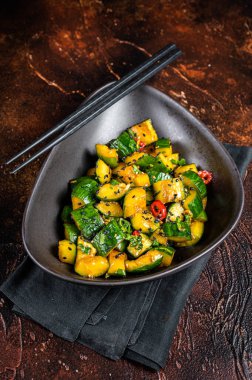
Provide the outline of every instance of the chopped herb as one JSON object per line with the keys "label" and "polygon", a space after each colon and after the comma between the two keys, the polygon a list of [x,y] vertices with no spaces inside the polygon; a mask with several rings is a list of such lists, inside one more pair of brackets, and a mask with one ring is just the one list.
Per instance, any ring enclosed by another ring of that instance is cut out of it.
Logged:
{"label": "chopped herb", "polygon": [[186,165],[186,160],[183,158],[182,158],[179,160],[171,159],[171,162],[175,165],[183,166]]}

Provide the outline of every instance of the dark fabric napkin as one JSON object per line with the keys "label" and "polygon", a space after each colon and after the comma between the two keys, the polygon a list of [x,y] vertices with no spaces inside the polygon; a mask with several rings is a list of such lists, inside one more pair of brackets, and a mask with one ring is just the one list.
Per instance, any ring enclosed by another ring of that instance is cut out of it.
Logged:
{"label": "dark fabric napkin", "polygon": [[[156,370],[161,369],[165,364],[167,356],[179,318],[187,298],[193,286],[209,259],[209,255],[203,257],[189,267],[175,274],[160,280],[133,285],[118,287],[100,287],[74,284],[59,279],[47,273],[34,264],[30,259],[26,258],[13,274],[1,285],[0,289],[14,304],[12,311],[32,319],[57,335],[69,341],[77,341],[86,346],[90,347],[99,353],[114,360],[124,357],[136,361]],[[234,159],[243,178],[252,156],[252,148],[244,147],[236,147],[226,144],[226,148]]]}

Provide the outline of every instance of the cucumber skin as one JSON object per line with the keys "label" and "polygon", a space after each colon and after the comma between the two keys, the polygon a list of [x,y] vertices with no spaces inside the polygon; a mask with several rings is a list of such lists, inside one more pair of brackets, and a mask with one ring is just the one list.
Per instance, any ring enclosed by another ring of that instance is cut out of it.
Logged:
{"label": "cucumber skin", "polygon": [[92,238],[95,234],[104,224],[104,222],[97,209],[96,209],[90,204],[87,205],[73,211],[72,211],[71,215],[77,227],[81,232],[84,237],[84,238],[88,239]]}
{"label": "cucumber skin", "polygon": [[166,236],[171,238],[172,237],[181,237],[190,240],[191,238],[190,224],[186,222],[180,222],[181,226],[183,227],[183,231],[179,230],[176,222],[172,222],[168,223],[164,223],[163,226],[163,230]]}
{"label": "cucumber skin", "polygon": [[84,201],[85,204],[94,203],[95,201],[95,196],[96,192],[98,189],[98,184],[95,180],[88,177],[83,177],[81,178],[83,179],[76,183],[72,191],[71,196],[72,198],[75,197],[80,199]]}
{"label": "cucumber skin", "polygon": [[99,255],[104,257],[108,255],[110,251],[116,247],[120,242],[124,240],[125,236],[116,220],[114,218],[112,221],[108,223],[105,227],[96,234],[92,241],[93,246],[96,248]]}
{"label": "cucumber skin", "polygon": [[61,214],[61,219],[63,222],[64,223],[72,223],[71,214],[72,210],[73,211],[71,206],[69,205],[67,205],[63,207]]}
{"label": "cucumber skin", "polygon": [[188,204],[188,207],[191,212],[192,212],[193,216],[194,219],[198,219],[196,218],[202,213],[203,209],[203,207],[201,199],[199,195],[197,193],[197,195],[193,201]]}
{"label": "cucumber skin", "polygon": [[118,138],[113,140],[109,143],[110,148],[112,148],[116,149],[118,154],[120,158],[123,158],[137,151],[137,146],[136,142],[132,139],[127,131],[124,131],[124,132],[120,134]]}
{"label": "cucumber skin", "polygon": [[199,194],[202,200],[207,194],[207,190],[203,180],[202,179],[198,174],[192,171],[187,171],[182,174],[182,181],[185,182],[185,185],[190,186],[192,186]]}
{"label": "cucumber skin", "polygon": [[173,177],[168,173],[170,172],[165,172],[159,171],[154,168],[150,169],[146,169],[145,171],[148,175],[150,180],[151,186],[154,183],[163,180],[170,179]]}
{"label": "cucumber skin", "polygon": [[126,271],[129,273],[140,273],[148,271],[153,269],[160,265],[163,259],[163,257],[160,258],[154,262],[148,265],[143,266],[143,267],[138,268],[131,271]]}
{"label": "cucumber skin", "polygon": [[79,232],[78,228],[73,224],[68,223],[64,223],[64,228],[65,238],[70,241],[76,244],[78,238]]}

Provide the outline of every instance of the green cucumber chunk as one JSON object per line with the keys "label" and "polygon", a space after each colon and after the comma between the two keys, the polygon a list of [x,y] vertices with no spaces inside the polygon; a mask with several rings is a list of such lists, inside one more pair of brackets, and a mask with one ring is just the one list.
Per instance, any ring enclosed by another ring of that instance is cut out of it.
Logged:
{"label": "green cucumber chunk", "polygon": [[121,229],[118,223],[114,218],[111,222],[110,222],[98,232],[95,236],[92,241],[93,246],[97,249],[98,254],[102,256],[107,256],[111,250],[113,250],[125,237],[125,235]]}
{"label": "green cucumber chunk", "polygon": [[110,149],[107,145],[97,144],[96,145],[96,151],[99,158],[101,159],[108,165],[112,168],[113,168],[117,167],[118,163],[118,157],[117,153],[114,149]]}
{"label": "green cucumber chunk", "polygon": [[110,145],[110,148],[112,148],[116,149],[118,154],[120,158],[124,158],[124,157],[129,155],[133,153],[137,150],[137,145],[134,139],[130,137],[129,133],[126,130],[119,135],[119,137],[111,141],[109,145]]}
{"label": "green cucumber chunk", "polygon": [[155,171],[160,172],[169,173],[170,171],[170,169],[165,166],[157,157],[154,157],[148,154],[145,154],[137,160],[135,164],[141,167],[141,168],[144,172],[145,170],[148,175],[147,170],[149,168],[153,168]]}
{"label": "green cucumber chunk", "polygon": [[79,231],[75,224],[64,223],[64,231],[65,239],[66,239],[76,244],[79,233]]}
{"label": "green cucumber chunk", "polygon": [[75,210],[73,210],[71,214],[76,226],[81,232],[84,237],[84,238],[88,239],[92,238],[95,234],[104,224],[104,222],[97,209],[95,208],[90,204]]}
{"label": "green cucumber chunk", "polygon": [[155,143],[155,147],[158,148],[167,148],[171,146],[171,143],[169,139],[167,138],[162,138],[158,139]]}
{"label": "green cucumber chunk", "polygon": [[196,173],[195,172],[190,170],[183,173],[182,174],[182,180],[184,184],[190,188],[194,188],[199,194],[202,199],[207,195],[207,191],[206,186],[204,182],[200,176]]}
{"label": "green cucumber chunk", "polygon": [[184,211],[185,211],[180,202],[176,202],[174,203],[173,203],[169,206],[166,221],[169,222],[175,222],[179,217],[179,220],[183,220],[184,215]]}
{"label": "green cucumber chunk", "polygon": [[163,258],[163,254],[157,250],[153,249],[134,260],[126,260],[126,271],[132,273],[140,273],[148,271],[153,269],[161,264]]}
{"label": "green cucumber chunk", "polygon": [[190,222],[188,220],[184,221],[168,222],[163,224],[163,230],[168,239],[172,241],[183,241],[190,240],[191,238]]}
{"label": "green cucumber chunk", "polygon": [[61,219],[63,222],[64,223],[72,223],[71,215],[72,209],[73,208],[69,205],[67,205],[63,207],[61,214]]}
{"label": "green cucumber chunk", "polygon": [[169,246],[170,247],[164,246],[159,246],[155,248],[157,250],[163,254],[163,258],[161,263],[160,266],[161,267],[167,267],[172,264],[171,263],[173,259],[175,251],[175,249],[174,248]]}
{"label": "green cucumber chunk", "polygon": [[140,235],[135,235],[130,237],[130,243],[127,248],[128,251],[133,258],[137,258],[138,257],[148,250],[152,245],[153,243],[151,239],[146,235],[141,233]]}
{"label": "green cucumber chunk", "polygon": [[189,194],[183,202],[183,207],[188,210],[192,213],[194,219],[198,219],[196,218],[201,214],[203,210],[203,206],[202,201],[197,191],[193,189],[189,191]]}
{"label": "green cucumber chunk", "polygon": [[203,222],[206,222],[208,219],[207,215],[205,211],[206,210],[202,210],[200,214],[197,216],[196,220]]}
{"label": "green cucumber chunk", "polygon": [[115,247],[121,252],[125,252],[126,248],[127,248],[127,244],[128,244],[127,240],[123,240]]}
{"label": "green cucumber chunk", "polygon": [[145,171],[148,175],[150,180],[151,185],[156,182],[169,179],[172,178],[172,177],[169,172],[165,172],[159,171],[155,168],[157,167],[155,167],[151,168],[145,169]]}
{"label": "green cucumber chunk", "polygon": [[82,177],[82,179],[76,183],[73,189],[71,194],[71,198],[77,198],[81,200],[85,205],[90,203],[94,203],[95,201],[95,195],[98,188],[99,187],[97,181],[89,177]]}

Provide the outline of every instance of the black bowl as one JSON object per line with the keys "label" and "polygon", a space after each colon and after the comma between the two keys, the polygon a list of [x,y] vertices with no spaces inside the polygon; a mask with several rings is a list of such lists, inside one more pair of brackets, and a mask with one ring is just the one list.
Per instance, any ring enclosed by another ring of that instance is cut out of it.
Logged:
{"label": "black bowl", "polygon": [[[69,138],[53,149],[41,170],[26,208],[23,220],[23,241],[26,249],[31,258],[42,268],[48,272],[65,280],[84,284],[97,285],[125,285],[160,278],[174,273],[188,266],[193,265],[195,261],[215,248],[221,243],[235,226],[242,212],[244,197],[242,182],[238,171],[232,159],[222,145],[205,126],[181,106],[164,94],[155,89],[148,86],[143,86],[121,100]],[[60,262],[57,257],[57,242],[64,237],[59,216],[62,206],[66,203],[67,185],[69,179],[83,175],[89,167],[93,166],[95,161],[95,144],[100,143],[104,144],[118,135],[121,131],[147,118],[151,118],[159,136],[170,138],[174,147],[174,151],[179,152],[189,163],[194,162],[202,169],[211,170],[214,174],[214,180],[209,189],[207,211],[209,220],[206,224],[204,235],[201,241],[194,247],[177,249],[173,263],[169,268],[164,268],[141,275],[131,275],[124,279],[107,279],[101,278],[93,279],[83,278],[75,273],[72,266]]]}

